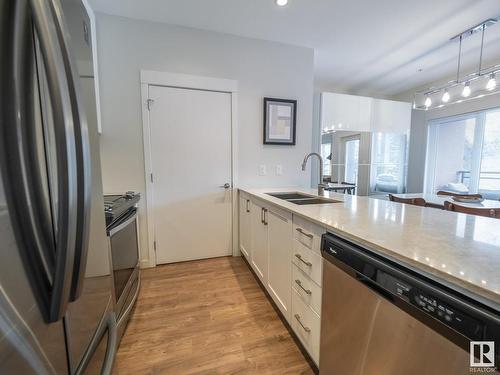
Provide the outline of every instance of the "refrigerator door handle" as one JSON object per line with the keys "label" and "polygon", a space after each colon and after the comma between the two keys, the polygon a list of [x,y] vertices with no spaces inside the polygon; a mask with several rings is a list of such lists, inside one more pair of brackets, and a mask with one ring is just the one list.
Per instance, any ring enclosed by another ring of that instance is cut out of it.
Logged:
{"label": "refrigerator door handle", "polygon": [[101,370],[101,375],[111,375],[112,372],[117,349],[117,324],[115,314],[112,310],[107,315],[101,322],[94,335],[91,342],[78,367],[75,372],[75,375],[83,375],[92,359],[104,336],[107,332],[107,344],[105,356]]}
{"label": "refrigerator door handle", "polygon": [[61,36],[57,29],[54,17],[57,13],[56,5],[52,1],[30,0],[29,2],[36,31],[47,78],[47,84],[52,103],[51,108],[54,120],[55,145],[57,156],[58,186],[57,232],[56,247],[51,287],[49,294],[49,304],[48,319],[50,323],[60,320],[65,313],[70,296],[74,264],[75,246],[77,223],[77,205],[78,183],[77,177],[78,171],[76,159],[74,102],[71,93],[72,88],[67,76],[66,62],[61,43]]}
{"label": "refrigerator door handle", "polygon": [[113,368],[118,344],[117,343],[117,325],[115,313],[113,312],[109,314],[108,321],[108,337],[107,348],[103,366],[102,368],[101,375],[111,375]]}
{"label": "refrigerator door handle", "polygon": [[80,85],[79,78],[70,47],[70,37],[67,26],[63,17],[63,13],[62,9],[57,9],[59,2],[52,2],[56,19],[54,21],[59,36],[60,44],[65,66],[64,70],[69,90],[73,120],[76,151],[77,175],[77,220],[75,246],[75,256],[71,286],[70,301],[75,301],[81,294],[83,288],[83,284],[87,259],[90,227],[90,215],[92,187],[92,174],[89,132],[85,111],[80,94]]}

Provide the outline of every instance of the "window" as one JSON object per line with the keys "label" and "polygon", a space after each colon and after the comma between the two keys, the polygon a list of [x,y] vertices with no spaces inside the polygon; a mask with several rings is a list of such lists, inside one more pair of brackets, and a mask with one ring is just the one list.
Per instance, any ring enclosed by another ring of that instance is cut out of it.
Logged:
{"label": "window", "polygon": [[406,190],[407,135],[399,133],[374,133],[372,140],[372,148],[371,185],[371,189],[372,193],[402,193]]}
{"label": "window", "polygon": [[486,113],[484,134],[482,146],[481,160],[481,164],[479,176],[479,187],[478,191],[484,195],[494,198],[500,198],[500,110],[498,111],[490,112]]}
{"label": "window", "polygon": [[439,190],[446,190],[467,193],[480,193],[487,198],[496,199],[500,198],[500,110],[493,110],[474,113],[466,115],[436,120],[429,123],[425,183],[424,189],[426,193],[434,193]]}
{"label": "window", "polygon": [[326,176],[331,176],[331,170],[332,148],[332,137],[330,134],[326,134],[322,136],[321,153],[322,158],[324,163],[323,166],[323,175]]}
{"label": "window", "polygon": [[344,182],[354,184],[358,184],[358,173],[359,151],[360,139],[358,135],[358,137],[345,140],[345,163]]}

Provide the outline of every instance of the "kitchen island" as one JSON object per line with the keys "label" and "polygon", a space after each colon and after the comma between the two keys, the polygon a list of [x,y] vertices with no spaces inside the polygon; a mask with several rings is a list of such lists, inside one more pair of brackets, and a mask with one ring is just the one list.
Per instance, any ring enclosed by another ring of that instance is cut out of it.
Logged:
{"label": "kitchen island", "polygon": [[[353,373],[358,370],[345,363],[363,363],[367,370],[371,365],[388,373],[398,368],[434,374],[468,368],[470,340],[497,340],[500,326],[500,220],[408,205],[384,200],[327,192],[319,196],[316,189],[292,188],[239,188],[239,248],[255,275],[316,365],[325,372]],[[390,346],[422,354],[418,359],[419,365],[389,360],[392,356]],[[377,353],[387,360],[383,366],[376,360],[364,362],[363,357]],[[420,361],[435,353],[427,348],[440,348],[437,362]],[[382,347],[371,340],[369,332],[376,333],[386,341]],[[348,335],[365,348],[342,345]],[[392,336],[387,336],[387,329],[397,321],[401,325]],[[344,356],[354,356],[352,362],[343,361]],[[431,328],[437,325],[440,335]],[[409,314],[401,314],[401,308]],[[453,362],[453,368],[446,367]]]}
{"label": "kitchen island", "polygon": [[345,195],[325,191],[325,196],[342,202],[335,203],[306,205],[297,205],[267,194],[279,192],[300,192],[317,196],[316,189],[290,188],[239,189],[244,193],[284,210],[320,225],[327,231],[337,234],[374,252],[399,262],[424,274],[451,288],[467,295],[500,312],[500,220],[414,206],[366,197]]}

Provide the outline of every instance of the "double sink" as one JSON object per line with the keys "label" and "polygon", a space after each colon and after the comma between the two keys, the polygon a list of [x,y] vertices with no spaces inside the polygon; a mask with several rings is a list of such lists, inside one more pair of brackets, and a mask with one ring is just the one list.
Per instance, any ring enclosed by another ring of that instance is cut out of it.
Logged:
{"label": "double sink", "polygon": [[313,196],[307,194],[296,192],[289,192],[285,193],[265,193],[268,195],[272,196],[276,198],[281,199],[294,204],[301,205],[323,204],[336,203],[340,203],[343,201],[328,198]]}

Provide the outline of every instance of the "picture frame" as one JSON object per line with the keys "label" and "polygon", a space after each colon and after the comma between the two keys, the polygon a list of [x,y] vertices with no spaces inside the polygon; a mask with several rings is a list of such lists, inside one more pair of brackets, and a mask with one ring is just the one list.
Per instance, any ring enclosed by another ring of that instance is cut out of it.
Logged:
{"label": "picture frame", "polygon": [[263,144],[268,145],[296,145],[296,122],[297,100],[282,99],[265,97],[264,100],[264,109]]}

